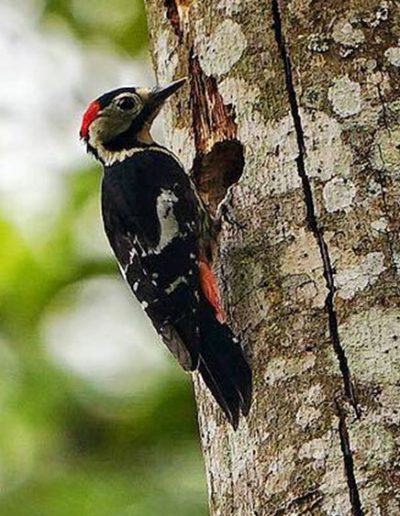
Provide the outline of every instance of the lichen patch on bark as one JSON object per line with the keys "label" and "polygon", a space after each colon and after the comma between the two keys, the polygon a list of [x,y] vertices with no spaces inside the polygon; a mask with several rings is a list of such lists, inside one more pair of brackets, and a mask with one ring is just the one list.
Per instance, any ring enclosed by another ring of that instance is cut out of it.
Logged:
{"label": "lichen patch on bark", "polygon": [[388,385],[397,385],[400,377],[400,313],[397,309],[386,310],[372,307],[370,310],[356,314],[348,319],[345,323],[340,326],[342,341],[354,376],[360,381],[373,384]]}
{"label": "lichen patch on bark", "polygon": [[385,52],[385,56],[390,63],[392,65],[396,67],[400,67],[400,47],[389,47]]}
{"label": "lichen patch on bark", "polygon": [[358,83],[350,80],[348,76],[344,76],[336,79],[333,85],[328,89],[328,97],[332,104],[333,109],[335,113],[342,117],[348,117],[357,114],[361,109],[361,88]]}
{"label": "lichen patch on bark", "polygon": [[379,170],[385,170],[390,173],[400,177],[400,127],[393,127],[392,129],[388,130],[384,128],[377,132],[372,151],[372,165]]}
{"label": "lichen patch on bark", "polygon": [[[392,434],[386,429],[384,425],[378,424],[371,425],[368,421],[364,421],[350,429],[351,439],[354,453],[356,457],[358,456],[359,462],[367,466],[371,470],[383,466],[388,465],[396,452],[396,445]],[[365,475],[364,471],[360,471],[360,475]]]}
{"label": "lichen patch on bark", "polygon": [[282,257],[281,270],[284,275],[303,275],[311,281],[315,290],[310,290],[311,302],[313,307],[323,307],[327,294],[327,290],[324,278],[323,269],[320,258],[320,251],[315,239],[311,233],[303,228],[294,237],[292,242],[287,248],[285,253]]}
{"label": "lichen patch on bark", "polygon": [[322,414],[321,405],[326,398],[321,384],[315,384],[306,391],[301,397],[301,403],[296,415],[296,423],[301,427],[303,431],[310,430],[318,421]]}
{"label": "lichen patch on bark", "polygon": [[307,353],[302,356],[296,358],[289,361],[281,358],[272,359],[269,363],[264,375],[266,383],[271,385],[283,380],[283,381],[290,378],[301,374],[315,365],[315,355],[312,353]]}
{"label": "lichen patch on bark", "polygon": [[366,288],[374,285],[374,283],[378,281],[380,275],[386,270],[385,261],[385,255],[381,252],[372,252],[360,259],[358,265],[341,269],[335,276],[335,281],[338,291],[338,296],[344,299],[351,299],[359,292]]}
{"label": "lichen patch on bark", "polygon": [[[247,46],[247,42],[240,25],[229,18],[220,23],[210,34],[203,34],[199,33],[197,42],[195,39],[195,47],[202,69],[206,75],[216,77],[226,74],[240,59]],[[229,41],[229,46],[226,42]]]}
{"label": "lichen patch on bark", "polygon": [[343,56],[347,56],[360,46],[365,40],[365,36],[361,28],[354,27],[349,20],[345,18],[337,22],[334,27],[332,32],[332,36],[335,42],[342,46],[341,53]]}
{"label": "lichen patch on bark", "polygon": [[327,182],[323,190],[323,196],[325,207],[328,212],[333,212],[352,208],[352,203],[356,193],[356,188],[352,182],[341,177],[334,177],[331,181]]}

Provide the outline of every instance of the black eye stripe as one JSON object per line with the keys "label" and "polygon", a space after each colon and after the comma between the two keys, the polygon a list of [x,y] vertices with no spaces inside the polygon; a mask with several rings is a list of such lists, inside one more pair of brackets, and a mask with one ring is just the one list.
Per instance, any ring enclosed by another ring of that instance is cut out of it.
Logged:
{"label": "black eye stripe", "polygon": [[124,97],[117,99],[116,104],[120,109],[125,110],[129,110],[133,109],[136,105],[136,102],[134,98],[130,96],[126,96],[128,97]]}

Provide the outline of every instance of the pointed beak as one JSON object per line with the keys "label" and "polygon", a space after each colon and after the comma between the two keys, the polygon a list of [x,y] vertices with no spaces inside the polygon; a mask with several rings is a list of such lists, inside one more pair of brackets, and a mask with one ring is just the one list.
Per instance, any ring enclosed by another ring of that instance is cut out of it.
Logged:
{"label": "pointed beak", "polygon": [[183,78],[173,82],[166,86],[154,88],[150,93],[149,100],[154,108],[161,106],[165,101],[167,99],[185,84],[187,78]]}

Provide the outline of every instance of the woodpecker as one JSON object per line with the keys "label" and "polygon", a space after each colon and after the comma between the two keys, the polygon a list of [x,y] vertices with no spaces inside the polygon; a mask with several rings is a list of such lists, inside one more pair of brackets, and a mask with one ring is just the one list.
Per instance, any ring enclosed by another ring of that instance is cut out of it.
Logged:
{"label": "woodpecker", "polygon": [[147,88],[124,87],[107,92],[89,104],[83,116],[80,135],[88,151],[102,164],[104,171],[101,196],[102,213],[105,231],[120,268],[122,274],[168,348],[186,371],[198,371],[232,426],[237,429],[240,414],[247,415],[250,409],[252,392],[252,373],[238,340],[226,323],[215,276],[212,269],[210,248],[212,240],[213,221],[198,195],[194,184],[184,170],[178,158],[170,150],[154,141],[150,133],[152,123],[166,100],[186,83],[184,78],[163,87]]}

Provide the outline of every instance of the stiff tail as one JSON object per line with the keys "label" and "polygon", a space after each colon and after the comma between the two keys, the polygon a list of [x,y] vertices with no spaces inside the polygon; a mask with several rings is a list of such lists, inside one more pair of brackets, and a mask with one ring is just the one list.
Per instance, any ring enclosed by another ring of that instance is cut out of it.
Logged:
{"label": "stiff tail", "polygon": [[205,299],[203,304],[200,330],[201,338],[199,364],[198,369],[203,379],[230,422],[236,430],[241,412],[246,416],[250,409],[252,393],[252,373],[239,343],[228,326],[218,321],[210,304]]}

